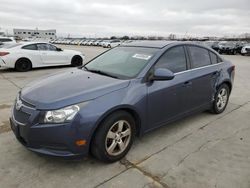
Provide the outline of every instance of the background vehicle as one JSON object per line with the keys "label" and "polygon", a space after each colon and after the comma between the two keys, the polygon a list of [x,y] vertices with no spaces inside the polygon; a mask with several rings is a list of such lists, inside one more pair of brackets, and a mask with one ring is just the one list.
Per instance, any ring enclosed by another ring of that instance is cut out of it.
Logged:
{"label": "background vehicle", "polygon": [[16,40],[12,37],[0,37],[0,43],[5,44],[11,44],[16,43]]}
{"label": "background vehicle", "polygon": [[246,42],[236,42],[235,47],[236,54],[241,54],[242,47],[243,48],[246,44]]}
{"label": "background vehicle", "polygon": [[241,52],[241,55],[250,55],[250,44],[245,44],[243,48],[242,46]]}
{"label": "background vehicle", "polygon": [[112,48],[117,46],[121,44],[121,41],[116,39],[117,40],[113,40],[103,43],[103,47],[106,48]]}
{"label": "background vehicle", "polygon": [[92,44],[95,46],[99,46],[99,44],[103,41],[101,40],[97,40]]}
{"label": "background vehicle", "polygon": [[87,43],[91,40],[86,40],[82,42],[81,45],[85,45],[83,46],[87,45]]}
{"label": "background vehicle", "polygon": [[231,42],[221,42],[217,45],[219,45],[218,53],[223,54],[229,54],[234,55],[236,54],[235,43]]}
{"label": "background vehicle", "polygon": [[219,42],[217,41],[218,42],[214,42],[211,47],[213,49],[218,52],[219,48]]}
{"label": "background vehicle", "polygon": [[66,65],[78,66],[82,65],[83,60],[85,56],[80,52],[72,50],[63,50],[53,45],[48,43],[43,43],[31,42],[29,43],[17,43],[0,49],[0,56],[3,61],[0,65],[4,67],[14,68],[19,71],[27,71],[31,69],[30,68],[51,66]]}
{"label": "background vehicle", "polygon": [[202,43],[207,47],[212,48],[212,46],[217,42],[213,41],[206,41]]}
{"label": "background vehicle", "polygon": [[[224,59],[212,49],[191,43],[173,42],[138,42],[116,47],[95,58],[83,67],[54,75],[30,84],[22,89],[15,102],[11,118],[11,126],[17,138],[25,146],[30,150],[43,154],[63,157],[82,156],[91,152],[96,158],[106,162],[113,162],[119,160],[125,156],[129,150],[136,135],[141,135],[166,124],[194,113],[209,110],[216,114],[222,113],[226,108],[233,85],[235,67],[228,61]],[[25,116],[24,112],[29,108],[30,115]]]}

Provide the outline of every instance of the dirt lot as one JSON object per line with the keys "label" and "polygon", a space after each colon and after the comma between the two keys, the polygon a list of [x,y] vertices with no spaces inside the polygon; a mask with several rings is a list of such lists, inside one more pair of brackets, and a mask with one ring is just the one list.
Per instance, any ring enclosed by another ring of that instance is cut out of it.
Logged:
{"label": "dirt lot", "polygon": [[[68,161],[38,156],[35,154],[26,150],[22,145],[18,143],[9,128],[8,118],[10,114],[10,107],[19,89],[29,82],[36,78],[68,68],[64,67],[48,68],[36,69],[26,73],[21,73],[6,69],[0,69],[0,188],[17,187],[23,188],[36,187],[46,188],[49,187],[58,187],[62,188],[75,187],[173,187],[193,188],[210,187],[234,187],[250,188],[250,182],[250,83],[250,57],[234,56],[225,56],[236,65],[236,72],[235,83],[227,110],[222,115],[213,115],[206,112],[192,116],[163,127],[137,139],[131,150],[125,159],[119,162],[112,164],[103,164],[92,158],[72,161]],[[106,49],[95,47],[78,47],[62,46],[65,48],[73,48],[83,51],[86,55],[86,61],[105,50]]]}

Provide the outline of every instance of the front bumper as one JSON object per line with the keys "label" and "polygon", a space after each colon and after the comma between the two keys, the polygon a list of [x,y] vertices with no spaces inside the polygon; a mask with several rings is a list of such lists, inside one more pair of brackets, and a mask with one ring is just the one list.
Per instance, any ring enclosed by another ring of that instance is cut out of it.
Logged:
{"label": "front bumper", "polygon": [[[15,114],[17,114],[13,108],[12,115],[10,121],[11,128],[19,142],[28,149],[39,154],[47,155],[56,157],[71,158],[80,157],[84,157],[88,155],[89,145],[88,146],[89,141],[87,140],[88,137],[88,131],[84,131],[83,129],[79,128],[80,125],[76,122],[60,124],[57,125],[53,124],[39,124],[38,120],[40,112],[35,110],[28,118],[27,123],[22,123],[15,119]],[[76,146],[76,140],[83,139],[88,141],[87,144],[82,146]]]}
{"label": "front bumper", "polygon": [[220,51],[220,53],[231,54],[235,53],[234,52],[234,49],[228,49],[223,48],[219,49]]}

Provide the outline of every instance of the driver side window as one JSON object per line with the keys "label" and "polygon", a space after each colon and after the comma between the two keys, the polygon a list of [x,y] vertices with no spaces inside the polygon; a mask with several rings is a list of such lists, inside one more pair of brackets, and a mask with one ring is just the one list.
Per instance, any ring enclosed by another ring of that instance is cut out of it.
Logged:
{"label": "driver side window", "polygon": [[183,46],[176,46],[178,47],[174,47],[166,51],[163,55],[158,61],[155,66],[155,68],[165,68],[170,70],[174,73],[175,73],[187,70],[187,65],[185,53],[184,48]]}

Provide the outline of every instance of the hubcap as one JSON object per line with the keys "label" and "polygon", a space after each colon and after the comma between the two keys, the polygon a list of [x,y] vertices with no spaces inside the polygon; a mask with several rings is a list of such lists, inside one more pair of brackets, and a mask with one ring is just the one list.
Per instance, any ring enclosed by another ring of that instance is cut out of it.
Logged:
{"label": "hubcap", "polygon": [[224,88],[222,88],[219,92],[217,97],[216,104],[218,109],[221,110],[226,106],[227,101],[228,97],[227,90]]}
{"label": "hubcap", "polygon": [[122,153],[127,147],[130,141],[131,137],[131,127],[129,123],[127,121],[123,120],[119,120],[112,125],[107,134],[105,143],[106,151],[107,151],[109,155],[116,156]]}

